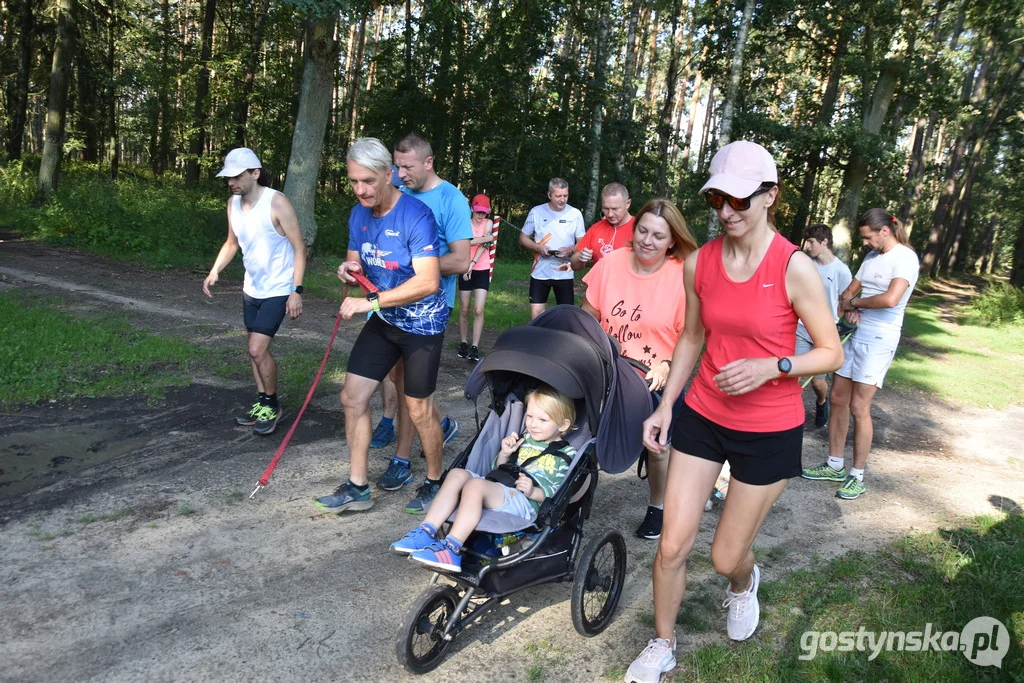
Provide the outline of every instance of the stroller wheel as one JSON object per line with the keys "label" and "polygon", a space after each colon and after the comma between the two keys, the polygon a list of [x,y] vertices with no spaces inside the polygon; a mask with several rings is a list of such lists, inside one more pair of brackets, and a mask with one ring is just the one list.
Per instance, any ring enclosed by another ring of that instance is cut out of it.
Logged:
{"label": "stroller wheel", "polygon": [[610,622],[620,597],[625,578],[626,546],[622,535],[616,530],[606,529],[588,543],[578,562],[574,576],[571,607],[573,623],[577,631],[584,636],[593,636],[602,632]]}
{"label": "stroller wheel", "polygon": [[442,635],[446,626],[455,615],[455,611],[460,599],[458,592],[450,585],[434,584],[421,593],[404,618],[396,640],[396,653],[398,661],[412,674],[421,674],[431,671],[439,665],[453,640],[444,640]]}

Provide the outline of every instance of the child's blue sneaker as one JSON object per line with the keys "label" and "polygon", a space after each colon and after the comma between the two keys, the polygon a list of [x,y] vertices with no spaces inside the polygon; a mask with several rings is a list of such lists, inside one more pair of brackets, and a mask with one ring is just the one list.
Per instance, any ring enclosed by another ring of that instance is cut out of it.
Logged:
{"label": "child's blue sneaker", "polygon": [[423,526],[419,526],[409,532],[401,539],[395,542],[390,545],[390,550],[399,554],[407,555],[415,551],[421,550],[433,544],[436,539]]}
{"label": "child's blue sneaker", "polygon": [[441,571],[456,572],[461,572],[461,546],[456,546],[448,539],[436,540],[430,545],[425,548],[410,553],[410,559],[416,562]]}
{"label": "child's blue sneaker", "polygon": [[385,424],[382,419],[378,424],[373,433],[370,448],[376,449],[384,447],[395,441],[396,436],[393,424]]}
{"label": "child's blue sneaker", "polygon": [[444,417],[441,422],[441,424],[443,435],[443,444],[446,445],[452,441],[455,438],[459,431],[460,426],[457,421],[449,417]]}

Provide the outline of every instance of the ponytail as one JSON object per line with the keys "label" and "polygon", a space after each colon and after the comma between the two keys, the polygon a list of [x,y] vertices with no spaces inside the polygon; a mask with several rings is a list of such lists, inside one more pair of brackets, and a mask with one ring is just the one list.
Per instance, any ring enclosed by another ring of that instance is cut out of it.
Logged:
{"label": "ponytail", "polygon": [[873,208],[864,213],[858,222],[858,227],[863,226],[868,226],[873,232],[878,232],[883,228],[889,228],[891,232],[897,240],[899,244],[909,247],[909,240],[902,222],[881,208]]}

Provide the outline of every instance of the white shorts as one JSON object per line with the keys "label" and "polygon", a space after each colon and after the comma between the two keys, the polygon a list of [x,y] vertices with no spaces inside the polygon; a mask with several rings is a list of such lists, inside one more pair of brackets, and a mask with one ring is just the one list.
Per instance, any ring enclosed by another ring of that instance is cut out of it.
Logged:
{"label": "white shorts", "polygon": [[[814,348],[811,340],[798,332],[796,338],[795,355],[798,356],[806,353]],[[827,379],[827,373],[823,374],[815,375],[814,379]]]}
{"label": "white shorts", "polygon": [[[504,503],[494,510],[504,513],[519,517],[532,522],[536,520],[537,513],[530,501],[522,492],[517,489],[508,487],[502,484],[498,484],[505,489]],[[468,472],[472,477],[483,479],[484,477],[473,472]]]}
{"label": "white shorts", "polygon": [[883,381],[893,359],[896,349],[857,341],[855,336],[844,345],[845,356],[843,365],[835,374],[859,383],[873,385],[879,388],[883,387]]}

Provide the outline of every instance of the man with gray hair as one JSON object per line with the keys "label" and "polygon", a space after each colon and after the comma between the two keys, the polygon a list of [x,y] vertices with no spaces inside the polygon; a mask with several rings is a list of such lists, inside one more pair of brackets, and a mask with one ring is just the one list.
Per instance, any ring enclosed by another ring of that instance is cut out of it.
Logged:
{"label": "man with gray hair", "polygon": [[608,183],[603,189],[601,198],[603,218],[588,229],[583,239],[579,241],[571,258],[571,266],[574,271],[582,270],[586,266],[594,264],[614,250],[624,247],[632,240],[634,218],[629,212],[631,202],[628,191],[620,182]]}
{"label": "man with gray hair", "polygon": [[570,260],[577,243],[585,234],[584,218],[579,210],[567,204],[569,192],[567,181],[561,178],[553,178],[549,183],[548,202],[535,207],[529,212],[519,239],[521,245],[535,254],[531,275],[529,296],[531,320],[543,312],[552,289],[554,289],[556,304],[574,304],[574,276]]}
{"label": "man with gray hair", "polygon": [[316,505],[325,511],[366,510],[373,505],[367,474],[368,455],[372,426],[368,402],[378,386],[399,359],[404,360],[406,411],[418,433],[427,458],[427,480],[439,481],[441,474],[442,431],[435,417],[434,393],[449,310],[440,286],[439,243],[437,225],[429,206],[400,191],[392,184],[392,156],[377,138],[362,138],[353,143],[347,154],[348,180],[359,203],[350,212],[347,261],[338,268],[338,278],[349,284],[355,283],[352,273],[363,272],[380,292],[346,298],[340,310],[344,319],[371,314],[351,349],[341,401],[345,412],[345,429],[350,451],[350,475],[332,494],[317,499]]}

